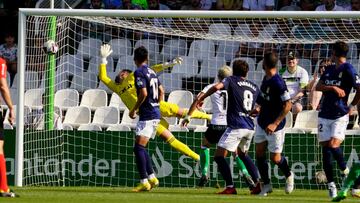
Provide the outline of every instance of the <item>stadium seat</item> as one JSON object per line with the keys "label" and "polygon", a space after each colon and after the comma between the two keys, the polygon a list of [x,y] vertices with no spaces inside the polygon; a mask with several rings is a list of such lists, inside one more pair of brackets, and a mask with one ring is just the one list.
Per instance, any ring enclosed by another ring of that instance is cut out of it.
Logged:
{"label": "stadium seat", "polygon": [[118,108],[120,112],[124,112],[127,107],[125,105],[121,99],[117,94],[118,93],[112,93],[110,100],[109,106]]}
{"label": "stadium seat", "polygon": [[70,107],[66,113],[65,116],[63,123],[63,124],[67,124],[72,126],[73,128],[77,128],[82,124],[89,124],[91,121],[91,109],[85,106],[77,106],[75,107]]}
{"label": "stadium seat", "polygon": [[141,39],[137,41],[136,42],[134,48],[135,49],[141,46],[144,46],[148,51],[149,55],[153,53],[159,53],[159,44],[157,40],[158,39]]}
{"label": "stadium seat", "polygon": [[101,107],[97,108],[94,114],[93,120],[92,123],[95,124],[96,124],[102,127],[109,127],[110,125],[119,124],[120,122],[120,113],[118,108],[110,106],[103,106],[105,107]]}
{"label": "stadium seat", "polygon": [[260,70],[262,71],[253,70],[249,70],[247,75],[247,79],[251,81],[252,82],[254,82],[260,89],[260,86],[265,75],[264,71]]}
{"label": "stadium seat", "polygon": [[110,44],[113,51],[111,55],[113,59],[118,59],[122,56],[127,55],[131,55],[132,50],[132,46],[130,40],[125,38],[121,38],[123,39],[114,39],[110,40],[109,44]]}
{"label": "stadium seat", "polygon": [[95,89],[97,86],[97,75],[92,73],[85,72],[79,75],[74,75],[74,77],[71,83],[70,88],[71,89],[75,89],[80,93],[81,93],[89,89]]}
{"label": "stadium seat", "polygon": [[[231,28],[229,24],[221,23],[214,23],[209,26],[209,31],[207,32],[211,35],[219,37],[219,39],[223,38],[224,39],[230,38],[228,37],[231,36]],[[214,42],[217,46],[218,45],[220,41],[219,40],[215,40]]]}
{"label": "stadium seat", "polygon": [[351,105],[350,104],[353,100],[356,94],[356,92],[352,91],[351,91],[348,97],[347,104],[347,105]]}
{"label": "stadium seat", "polygon": [[[4,125],[4,129],[9,129],[13,129],[13,127],[16,127],[16,119],[14,121],[13,125],[10,124],[8,120],[9,118],[10,111],[8,110],[7,110],[5,115],[3,123]],[[26,115],[30,113],[31,111],[30,107],[26,106],[24,106],[24,110],[23,114],[24,118],[24,123],[25,121],[25,119]],[[17,106],[15,105],[13,105],[14,109],[15,117],[16,118],[17,112],[16,114],[17,110]],[[5,127],[6,125],[6,128]]]}
{"label": "stadium seat", "polygon": [[77,90],[73,89],[64,89],[60,90],[55,93],[54,104],[54,105],[59,107],[62,110],[66,110],[71,107],[78,106],[79,104],[79,94]]}
{"label": "stadium seat", "polygon": [[107,97],[107,93],[103,90],[99,89],[88,89],[83,93],[82,98],[80,104],[80,106],[85,106],[91,109],[91,111],[95,111],[97,108],[107,106],[108,101]]}
{"label": "stadium seat", "polygon": [[[17,103],[18,99],[18,93],[17,89],[9,89],[10,91],[10,96],[12,100],[13,105],[17,105],[18,101]],[[4,109],[8,109],[8,107],[5,102],[4,99],[1,99],[1,107]]]}
{"label": "stadium seat", "polygon": [[78,127],[78,131],[102,131],[102,130],[101,126],[100,126],[96,124],[92,123],[90,124],[82,124]]}
{"label": "stadium seat", "polygon": [[178,125],[178,118],[174,117],[164,117],[164,118],[170,126],[173,126]]}
{"label": "stadium seat", "polygon": [[61,56],[57,66],[57,72],[61,72],[66,74],[67,78],[70,74],[71,76],[74,75],[79,74],[83,72],[84,72],[84,63],[81,55],[72,55],[66,54]]}
{"label": "stadium seat", "polygon": [[125,110],[122,117],[121,122],[120,124],[123,125],[128,126],[132,129],[134,129],[135,128],[137,123],[139,119],[138,115],[135,119],[131,119],[129,116],[129,111],[130,110],[126,109]]}
{"label": "stadium seat", "polygon": [[170,125],[169,127],[169,131],[174,132],[189,132],[189,129],[187,127],[183,127],[178,125]]}
{"label": "stadium seat", "polygon": [[70,130],[70,131],[74,130],[73,126],[72,126],[69,124],[63,124],[63,130]]}
{"label": "stadium seat", "polygon": [[42,96],[44,92],[44,90],[42,89],[30,89],[26,91],[24,95],[24,105],[30,107],[32,109],[41,109],[43,107],[42,100]]}
{"label": "stadium seat", "polygon": [[291,111],[289,111],[286,116],[286,122],[284,127],[287,128],[292,128],[293,124],[293,115]]}
{"label": "stadium seat", "polygon": [[215,44],[213,41],[207,40],[194,40],[191,44],[188,56],[191,57],[192,57],[200,61],[201,62],[215,56]]}
{"label": "stadium seat", "polygon": [[196,76],[196,75],[198,72],[198,61],[196,58],[190,57],[183,57],[182,56],[183,60],[182,64],[178,64],[173,67],[172,72],[173,73],[181,73],[183,76],[184,77],[188,78]]}
{"label": "stadium seat", "polygon": [[[35,71],[25,71],[24,76],[24,88],[25,92],[26,90],[39,88],[39,73]],[[20,74],[16,74],[14,78],[13,83],[11,87],[12,89],[16,89],[18,88],[17,83],[19,75]]]}
{"label": "stadium seat", "polygon": [[189,108],[193,101],[193,95],[190,91],[184,90],[175,90],[170,93],[167,101],[171,103],[175,103],[175,104],[179,105],[180,108]]}
{"label": "stadium seat", "polygon": [[[256,70],[262,71],[263,69],[263,60],[262,60],[260,61],[259,61],[257,65]],[[277,63],[277,67],[279,70],[282,66],[282,65],[280,60],[279,59]]]}
{"label": "stadium seat", "polygon": [[245,41],[248,40],[249,40],[249,38],[252,34],[252,33],[248,24],[242,23],[243,24],[239,24],[234,30],[234,35],[242,37]]}
{"label": "stadium seat", "polygon": [[179,90],[182,89],[182,78],[183,74],[181,73],[163,73],[159,75],[159,79],[163,86],[165,90],[165,93],[169,93],[175,90]]}
{"label": "stadium seat", "polygon": [[358,58],[358,54],[357,45],[354,43],[349,43],[348,46],[349,46],[349,50],[347,54],[347,57],[345,58],[350,59],[356,59]]}
{"label": "stadium seat", "polygon": [[[254,58],[248,57],[237,57],[239,58],[235,58],[231,61],[230,66],[231,68],[232,66],[234,61],[237,60],[242,60],[248,63],[249,67],[249,71],[254,70],[256,70],[256,63]],[[260,70],[262,71],[262,67]]]}
{"label": "stadium seat", "polygon": [[164,43],[163,48],[161,53],[166,61],[169,61],[177,57],[178,56],[186,56],[187,54],[187,43],[185,40],[181,39],[170,39],[172,40],[168,40]]}
{"label": "stadium seat", "polygon": [[278,30],[278,25],[276,24],[267,24],[259,33],[258,39],[259,38],[260,39],[269,40],[273,38],[274,37]]}
{"label": "stadium seat", "polygon": [[226,62],[224,58],[222,57],[213,57],[206,60],[204,60],[201,65],[200,71],[198,75],[201,77],[210,78],[216,78],[218,70],[223,66],[226,65]]}
{"label": "stadium seat", "polygon": [[[55,81],[55,91],[57,91],[62,89],[66,89],[70,87],[70,83],[71,81],[68,72],[62,72],[61,70],[57,70],[56,72]],[[40,88],[44,89],[46,85],[46,79],[43,77],[40,84]]]}
{"label": "stadium seat", "polygon": [[298,65],[305,69],[308,73],[309,76],[311,76],[312,72],[312,65],[311,60],[307,59],[298,59]]}
{"label": "stadium seat", "polygon": [[[87,72],[90,72],[95,74],[98,75],[99,66],[101,63],[101,58],[99,57],[92,57],[89,62],[89,66]],[[114,71],[114,62],[112,58],[113,57],[107,57],[107,60],[108,62],[106,66],[107,73],[115,72]]]}
{"label": "stadium seat", "polygon": [[136,66],[134,62],[133,56],[128,55],[124,56],[121,56],[118,61],[114,72],[119,74],[120,70],[127,69],[134,71],[136,68]]}
{"label": "stadium seat", "polygon": [[347,61],[351,64],[352,64],[352,65],[357,73],[359,73],[360,71],[360,60],[358,59],[351,59]]}
{"label": "stadium seat", "polygon": [[119,124],[117,125],[112,125],[108,127],[106,131],[117,131],[130,132],[132,131],[130,127],[128,126],[123,125]]}
{"label": "stadium seat", "polygon": [[236,53],[239,49],[240,45],[240,42],[236,41],[219,41],[218,47],[216,53],[216,57],[224,57],[227,62],[229,62],[234,58]]}
{"label": "stadium seat", "polygon": [[312,132],[317,130],[318,120],[318,111],[312,110],[305,110],[300,112],[299,112],[296,117],[294,126],[293,128],[305,129],[306,131],[310,130]]}
{"label": "stadium seat", "polygon": [[79,55],[84,59],[88,60],[99,55],[99,51],[102,44],[102,41],[98,39],[90,38],[88,39],[84,39],[80,41],[77,51],[77,55]]}
{"label": "stadium seat", "polygon": [[196,129],[195,127],[194,132],[206,132],[206,131],[208,127],[206,126],[196,126]]}

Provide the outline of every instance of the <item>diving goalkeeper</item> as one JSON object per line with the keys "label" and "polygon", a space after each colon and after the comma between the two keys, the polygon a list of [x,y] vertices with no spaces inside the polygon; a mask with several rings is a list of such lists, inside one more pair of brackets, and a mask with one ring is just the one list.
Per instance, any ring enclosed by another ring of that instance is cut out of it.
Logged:
{"label": "diving goalkeeper", "polygon": [[[100,55],[102,59],[99,68],[99,78],[108,88],[117,93],[127,108],[131,111],[136,103],[137,99],[136,89],[134,83],[134,73],[130,70],[125,69],[120,72],[115,81],[111,80],[107,75],[106,69],[107,61],[107,57],[112,53],[111,46],[107,44],[101,46]],[[200,158],[198,154],[193,151],[186,145],[180,141],[176,139],[172,133],[168,129],[169,125],[163,117],[175,117],[184,118],[187,114],[188,110],[182,109],[177,105],[172,103],[161,101],[160,104],[160,112],[162,117],[158,126],[155,133],[159,136],[172,147],[178,151],[198,161]],[[177,64],[181,64],[182,59],[178,57],[171,63],[167,63],[155,65],[151,67],[155,72],[159,72],[167,68],[169,68]],[[206,119],[210,121],[211,116],[205,113],[197,111],[192,114],[192,118]]]}

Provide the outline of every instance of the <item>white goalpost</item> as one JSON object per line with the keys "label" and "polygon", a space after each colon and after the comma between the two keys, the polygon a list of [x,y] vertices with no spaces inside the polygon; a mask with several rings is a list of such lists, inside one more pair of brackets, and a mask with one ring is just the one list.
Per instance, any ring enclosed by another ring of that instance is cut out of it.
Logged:
{"label": "white goalpost", "polygon": [[[359,73],[360,65],[358,47],[360,40],[360,12],[291,12],[277,11],[273,12],[207,11],[159,11],[125,10],[25,9],[19,9],[18,72],[11,84],[12,99],[16,101],[16,136],[15,185],[20,186],[45,185],[52,186],[133,186],[137,177],[136,167],[132,150],[134,137],[132,131],[136,122],[127,117],[128,111],[119,98],[98,79],[99,49],[102,44],[107,43],[111,45],[114,52],[108,59],[107,76],[114,81],[119,71],[124,69],[135,70],[132,55],[134,49],[142,45],[149,50],[149,64],[153,65],[168,62],[179,56],[184,59],[183,63],[157,73],[166,91],[166,101],[176,103],[182,108],[189,108],[194,97],[207,85],[216,81],[217,70],[224,65],[231,65],[235,59],[245,60],[249,65],[248,79],[260,85],[264,74],[262,70],[262,58],[264,53],[269,51],[276,52],[279,56],[278,69],[286,68],[288,53],[292,51],[298,53],[300,66],[307,70],[310,80],[317,71],[322,60],[330,57],[332,43],[341,40],[349,44],[350,49],[348,59]],[[324,189],[326,184],[318,180],[315,175],[322,171],[321,150],[316,141],[317,113],[310,105],[306,95],[302,102],[305,110],[295,118],[290,113],[287,117],[287,132],[284,152],[295,175],[296,188],[310,189]],[[160,137],[150,141],[149,148],[155,170],[160,180],[160,186],[171,187],[194,187],[200,175],[199,164],[171,148]],[[193,119],[188,128],[179,127],[180,118],[166,118],[174,135],[196,152],[199,152],[202,137],[207,124],[205,120]],[[346,158],[349,166],[358,159],[360,138],[355,115],[343,145]],[[269,172],[274,186],[281,188],[286,180],[276,166],[271,165]],[[43,44],[49,40],[53,40],[57,43],[59,50],[56,54],[48,54],[43,51]],[[211,179],[210,185],[221,183],[216,165],[212,160],[209,174]],[[230,156],[229,160],[237,186],[246,186]],[[213,109],[207,102],[202,109],[210,115]],[[53,124],[61,120],[63,128],[59,129]],[[254,145],[249,152],[254,159]],[[43,123],[37,122],[43,118]]]}

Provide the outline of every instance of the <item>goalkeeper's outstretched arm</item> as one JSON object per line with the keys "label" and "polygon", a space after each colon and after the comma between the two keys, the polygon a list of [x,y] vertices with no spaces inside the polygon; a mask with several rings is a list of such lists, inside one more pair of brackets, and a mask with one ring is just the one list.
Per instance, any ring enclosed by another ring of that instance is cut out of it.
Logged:
{"label": "goalkeeper's outstretched arm", "polygon": [[107,57],[112,53],[111,46],[107,44],[105,44],[101,46],[100,53],[101,59],[101,63],[99,66],[99,72],[98,76],[100,80],[101,81],[110,89],[115,92],[116,92],[116,83],[108,77],[106,68],[107,62]]}
{"label": "goalkeeper's outstretched arm", "polygon": [[162,64],[158,64],[151,66],[151,70],[152,69],[157,73],[166,69],[174,66],[178,64],[181,64],[183,61],[184,60],[180,57],[175,57],[177,58],[173,59],[171,63],[167,62],[166,62]]}

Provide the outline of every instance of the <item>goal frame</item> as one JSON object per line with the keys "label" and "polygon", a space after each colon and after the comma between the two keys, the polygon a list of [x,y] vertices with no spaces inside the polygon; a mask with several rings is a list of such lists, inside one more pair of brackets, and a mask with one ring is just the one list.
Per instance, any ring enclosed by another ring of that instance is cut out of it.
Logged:
{"label": "goal frame", "polygon": [[15,173],[15,185],[20,187],[23,186],[24,149],[24,120],[24,88],[26,56],[26,17],[31,15],[40,16],[88,16],[127,17],[137,17],[171,18],[187,18],[191,17],[196,18],[228,18],[237,19],[256,18],[260,19],[271,18],[295,18],[299,19],[304,18],[318,19],[325,18],[337,19],[352,18],[360,18],[360,12],[352,11],[329,12],[297,11],[296,12],[290,11],[195,11],[187,10],[189,11],[137,10],[114,10],[68,9],[35,9],[19,8],[18,29],[18,81],[17,85],[18,89],[18,98],[16,124],[17,122],[16,133]]}

